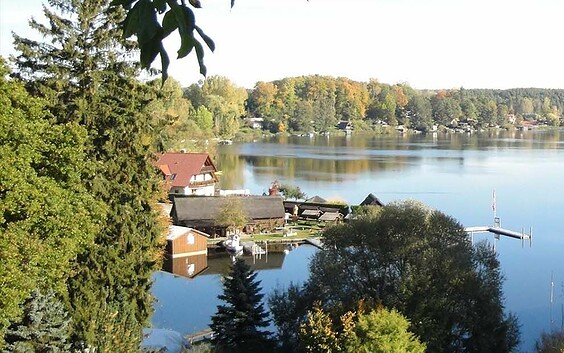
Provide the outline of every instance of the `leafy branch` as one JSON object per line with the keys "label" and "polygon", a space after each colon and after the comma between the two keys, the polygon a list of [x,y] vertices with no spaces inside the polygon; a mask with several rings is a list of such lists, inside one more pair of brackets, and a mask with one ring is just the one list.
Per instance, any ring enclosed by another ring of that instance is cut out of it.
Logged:
{"label": "leafy branch", "polygon": [[[189,0],[190,8],[184,0],[164,0],[114,0],[110,3],[110,7],[122,6],[127,12],[126,19],[122,22],[124,38],[128,38],[135,34],[140,50],[140,63],[143,68],[148,69],[159,54],[161,61],[163,83],[167,79],[170,60],[162,41],[173,32],[178,30],[181,40],[180,47],[177,52],[177,59],[184,58],[194,50],[196,54],[201,74],[206,76],[207,70],[204,64],[204,49],[202,43],[195,37],[195,31],[211,51],[215,51],[215,44],[211,38],[205,34],[203,30],[196,25],[195,14],[190,7],[201,8],[200,0]],[[159,22],[158,15],[163,15],[162,22]],[[231,7],[234,7],[234,0],[231,0]]]}

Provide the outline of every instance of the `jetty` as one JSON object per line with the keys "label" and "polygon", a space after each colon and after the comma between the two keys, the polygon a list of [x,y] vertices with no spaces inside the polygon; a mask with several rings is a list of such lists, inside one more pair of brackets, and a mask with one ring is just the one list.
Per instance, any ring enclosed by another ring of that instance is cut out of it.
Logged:
{"label": "jetty", "polygon": [[305,242],[316,247],[320,249],[323,249],[323,243],[321,239],[317,238],[309,238],[304,240]]}
{"label": "jetty", "polygon": [[493,233],[496,239],[500,239],[500,236],[506,236],[515,239],[520,239],[522,242],[522,246],[524,246],[524,242],[528,240],[531,247],[532,243],[532,228],[530,228],[529,233],[525,233],[524,229],[520,232],[518,232],[502,228],[496,225],[497,226],[482,226],[464,227],[465,232],[472,236],[476,233],[487,233],[485,232]]}
{"label": "jetty", "polygon": [[200,342],[198,341],[208,340],[212,338],[214,334],[213,330],[209,328],[202,330],[189,335],[185,335],[185,339],[192,344],[193,343]]}

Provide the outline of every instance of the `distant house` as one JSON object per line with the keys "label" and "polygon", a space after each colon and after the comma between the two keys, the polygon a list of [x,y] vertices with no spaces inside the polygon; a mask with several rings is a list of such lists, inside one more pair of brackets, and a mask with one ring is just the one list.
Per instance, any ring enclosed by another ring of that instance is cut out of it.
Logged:
{"label": "distant house", "polygon": [[[298,209],[298,216],[301,218],[322,220],[325,221],[334,221],[348,215],[349,211],[349,206],[345,204],[335,203],[331,203],[317,195],[302,202],[300,201],[284,201],[284,207],[286,212],[294,215],[296,206]],[[326,213],[327,215],[323,217]]]}
{"label": "distant house", "polygon": [[254,129],[262,129],[263,125],[264,119],[260,117],[253,117],[255,118],[250,118],[246,119],[248,126]]}
{"label": "distant house", "polygon": [[345,133],[350,133],[353,129],[352,123],[349,121],[342,121],[337,124],[337,129],[343,131],[347,132]]}
{"label": "distant house", "polygon": [[190,195],[213,196],[215,193],[215,187],[218,182],[216,167],[207,153],[165,153],[158,156],[158,160],[153,163],[161,172],[165,181],[166,181],[169,194],[180,195]]}
{"label": "distant house", "polygon": [[369,205],[376,206],[384,206],[384,203],[377,197],[374,194],[370,193],[360,204],[360,206],[365,206]]}
{"label": "distant house", "polygon": [[207,239],[211,236],[195,229],[172,225],[169,230],[166,240],[167,241],[166,248],[165,260],[163,265],[163,269],[168,272],[187,277],[193,277],[207,268]]}
{"label": "distant house", "polygon": [[250,232],[264,230],[270,230],[275,228],[284,224],[285,218],[285,213],[282,196],[230,196],[228,197],[175,197],[173,200],[173,207],[171,213],[173,224],[195,228],[209,233],[213,235],[223,235],[225,232],[225,228],[218,224],[217,220],[229,199],[237,199],[248,218],[248,222],[245,228],[245,232]]}

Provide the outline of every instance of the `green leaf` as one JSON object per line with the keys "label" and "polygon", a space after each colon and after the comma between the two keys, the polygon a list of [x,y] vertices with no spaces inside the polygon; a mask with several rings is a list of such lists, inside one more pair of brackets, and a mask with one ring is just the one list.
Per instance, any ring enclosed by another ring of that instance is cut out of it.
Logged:
{"label": "green leaf", "polygon": [[212,52],[215,50],[215,44],[211,38],[205,34],[201,28],[197,26],[195,26],[195,28],[198,33],[202,38],[206,44]]}
{"label": "green leaf", "polygon": [[207,73],[207,69],[204,63],[203,59],[204,55],[204,51],[202,45],[196,40],[194,40],[194,46],[196,50],[197,57],[200,69],[200,73],[205,77]]}
{"label": "green leaf", "polygon": [[138,40],[140,47],[144,46],[146,43],[155,41],[160,42],[162,35],[162,28],[157,18],[157,15],[152,4],[150,0],[140,0],[138,4],[136,4],[140,6],[139,13],[139,19],[137,25],[137,34]]}
{"label": "green leaf", "polygon": [[178,22],[175,15],[173,10],[170,10],[165,13],[162,23],[163,31],[163,38],[166,38],[167,36],[178,28]]}
{"label": "green leaf", "polygon": [[170,62],[168,55],[161,42],[159,53],[160,51],[161,61],[162,72],[161,76],[162,80],[162,85],[164,85],[166,80],[168,77],[168,69]]}
{"label": "green leaf", "polygon": [[195,43],[195,41],[194,37],[182,32],[180,32],[181,38],[181,46],[177,52],[178,56],[178,59],[182,58],[186,56],[191,52],[194,47]]}
{"label": "green leaf", "polygon": [[149,41],[142,44],[140,42],[140,61],[142,68],[149,69],[151,64],[159,53],[161,49],[162,45],[160,41],[156,40],[152,41]]}
{"label": "green leaf", "polygon": [[153,0],[153,4],[155,9],[161,14],[165,12],[167,7],[167,5],[166,0]]}
{"label": "green leaf", "polygon": [[190,3],[193,7],[197,8],[201,8],[201,4],[199,0],[189,0]]}
{"label": "green leaf", "polygon": [[125,6],[126,3],[131,1],[129,0],[112,0],[109,5],[110,7],[117,6],[121,6],[119,5]]}
{"label": "green leaf", "polygon": [[195,17],[191,9],[185,6],[178,5],[173,8],[178,24],[178,28],[181,38],[181,46],[177,53],[179,59],[184,57],[188,55],[191,51],[193,49],[195,40],[193,31],[195,27]]}
{"label": "green leaf", "polygon": [[139,2],[131,9],[130,9],[125,20],[123,25],[124,31],[124,38],[128,38],[137,32],[138,25],[139,23],[140,7]]}

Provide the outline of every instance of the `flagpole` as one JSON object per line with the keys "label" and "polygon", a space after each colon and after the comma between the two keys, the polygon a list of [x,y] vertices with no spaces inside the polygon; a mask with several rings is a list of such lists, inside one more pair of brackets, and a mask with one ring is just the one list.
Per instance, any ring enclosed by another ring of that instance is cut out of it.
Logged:
{"label": "flagpole", "polygon": [[493,189],[492,198],[492,208],[493,212],[494,226],[496,223],[496,193],[495,189]]}

